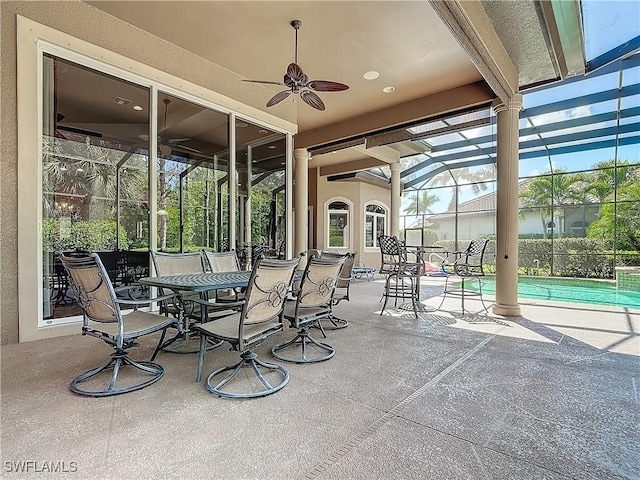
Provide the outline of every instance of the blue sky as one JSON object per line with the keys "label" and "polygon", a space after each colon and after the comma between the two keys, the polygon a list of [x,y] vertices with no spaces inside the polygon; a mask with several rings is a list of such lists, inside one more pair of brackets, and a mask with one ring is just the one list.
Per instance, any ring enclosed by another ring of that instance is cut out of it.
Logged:
{"label": "blue sky", "polygon": [[[640,1],[617,0],[613,1],[593,0],[583,0],[586,58],[590,60],[640,35]],[[620,77],[618,72],[594,77],[585,77],[582,81],[553,87],[524,94],[524,109],[590,94],[619,88]],[[550,162],[554,168],[563,168],[569,171],[576,171],[588,169],[597,162],[612,159],[616,156],[614,147],[583,152],[530,159],[521,159],[519,163],[519,177],[535,175],[548,171]],[[532,118],[534,126],[608,112],[615,112],[618,107],[617,100],[613,100],[550,113]],[[618,146],[617,159],[626,160],[632,163],[640,163],[640,145]],[[616,126],[615,121],[575,128],[545,134],[542,136],[551,136]],[[441,212],[445,211],[451,197],[450,189],[433,189],[429,193],[440,194],[441,200],[432,207],[433,212]],[[623,71],[623,87],[640,83],[640,66]],[[449,134],[427,140],[430,144],[437,145],[463,139],[457,134]],[[468,138],[491,134],[494,127],[489,126],[467,131],[462,133]],[[621,99],[620,109],[640,106],[640,98],[636,95]],[[475,197],[470,188],[463,188],[460,194],[460,203]],[[638,117],[621,120],[620,125],[635,123],[640,121]],[[532,126],[523,120],[520,128]],[[537,137],[521,137],[522,141]],[[487,193],[493,190],[494,186],[490,185]]]}

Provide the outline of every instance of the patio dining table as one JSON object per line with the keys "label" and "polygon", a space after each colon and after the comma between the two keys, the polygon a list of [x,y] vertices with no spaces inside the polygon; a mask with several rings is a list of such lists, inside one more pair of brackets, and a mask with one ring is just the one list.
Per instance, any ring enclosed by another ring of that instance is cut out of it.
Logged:
{"label": "patio dining table", "polygon": [[[185,314],[185,305],[188,301],[187,294],[199,294],[203,297],[206,292],[247,286],[251,275],[251,271],[234,271],[230,272],[214,272],[148,277],[141,278],[139,282],[150,287],[168,289],[178,294],[175,305],[178,311],[178,332],[176,336],[166,341],[160,349],[175,353],[193,353],[199,350],[197,345],[189,346],[190,341],[196,338],[197,334],[191,330],[191,318]],[[171,349],[167,348],[172,345]]]}

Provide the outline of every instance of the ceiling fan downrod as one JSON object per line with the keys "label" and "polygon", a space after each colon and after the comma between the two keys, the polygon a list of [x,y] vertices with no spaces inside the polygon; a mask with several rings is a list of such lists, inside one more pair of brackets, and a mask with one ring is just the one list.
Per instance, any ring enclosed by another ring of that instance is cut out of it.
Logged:
{"label": "ceiling fan downrod", "polygon": [[293,20],[292,22],[291,20],[291,25],[295,30],[295,48],[294,63],[298,64],[298,30],[300,29],[302,25],[302,21],[298,20]]}

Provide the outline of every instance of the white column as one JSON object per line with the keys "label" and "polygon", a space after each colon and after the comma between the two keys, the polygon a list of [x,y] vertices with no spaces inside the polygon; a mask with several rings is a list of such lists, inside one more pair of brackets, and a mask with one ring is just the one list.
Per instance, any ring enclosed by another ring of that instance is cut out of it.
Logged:
{"label": "white column", "polygon": [[[295,169],[294,176],[295,180],[294,191],[294,202],[295,212],[294,221],[295,225],[294,246],[294,255],[298,255],[302,252],[306,252],[308,248],[307,244],[308,234],[307,216],[308,204],[308,168],[309,154],[306,148],[298,148],[293,151]],[[302,258],[300,266],[306,265],[306,259]]]}
{"label": "white column", "polygon": [[399,236],[399,221],[401,201],[400,174],[401,167],[400,163],[390,163],[391,175],[391,201],[390,224],[390,230],[389,234],[393,236]]}
{"label": "white column", "polygon": [[493,307],[493,313],[506,316],[519,316],[521,312],[518,303],[518,289],[517,285],[518,275],[518,179],[519,144],[519,112],[522,106],[522,95],[515,93],[507,105],[499,100],[494,101],[493,108],[497,115],[497,233],[496,262],[496,301]]}

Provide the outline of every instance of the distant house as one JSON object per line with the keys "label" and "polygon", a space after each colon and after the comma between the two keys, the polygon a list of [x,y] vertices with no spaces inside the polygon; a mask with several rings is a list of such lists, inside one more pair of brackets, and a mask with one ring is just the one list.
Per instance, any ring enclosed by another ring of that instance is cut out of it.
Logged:
{"label": "distant house", "polygon": [[[456,214],[458,219],[457,232],[458,239],[471,239],[483,235],[494,235],[496,231],[496,192],[491,192],[459,204],[457,212],[453,209],[441,214],[425,216],[424,225],[431,229],[438,231],[440,240],[452,239],[456,238]],[[520,210],[519,221],[519,235],[543,235],[545,227],[547,235],[564,236],[585,237],[588,225],[599,217],[599,205],[568,205],[555,208],[553,220],[548,215],[543,226],[540,209],[528,208]],[[527,179],[519,183],[520,193],[531,180]]]}

